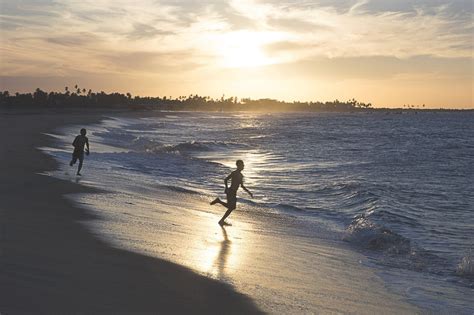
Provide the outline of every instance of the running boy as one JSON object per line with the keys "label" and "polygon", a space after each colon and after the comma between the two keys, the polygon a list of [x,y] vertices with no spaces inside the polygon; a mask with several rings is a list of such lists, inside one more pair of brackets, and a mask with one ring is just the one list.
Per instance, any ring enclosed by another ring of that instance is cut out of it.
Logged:
{"label": "running boy", "polygon": [[[224,221],[231,213],[236,207],[236,203],[237,199],[236,194],[240,185],[252,198],[253,194],[244,186],[243,181],[243,175],[241,172],[244,168],[244,162],[241,160],[237,160],[236,163],[237,169],[227,176],[224,181],[225,185],[225,192],[227,196],[227,203],[224,202],[217,198],[210,203],[212,205],[219,203],[228,209],[224,215],[218,223],[222,226],[224,225]],[[228,182],[229,178],[231,181],[231,185],[232,186],[228,187]]]}
{"label": "running boy", "polygon": [[74,151],[72,155],[72,159],[70,162],[70,166],[73,166],[79,158],[79,163],[77,173],[78,176],[81,176],[80,172],[82,168],[84,157],[84,146],[87,146],[87,149],[85,151],[86,155],[89,155],[89,144],[88,139],[86,136],[86,129],[82,128],[80,131],[80,135],[76,136],[76,137],[72,144],[74,147]]}

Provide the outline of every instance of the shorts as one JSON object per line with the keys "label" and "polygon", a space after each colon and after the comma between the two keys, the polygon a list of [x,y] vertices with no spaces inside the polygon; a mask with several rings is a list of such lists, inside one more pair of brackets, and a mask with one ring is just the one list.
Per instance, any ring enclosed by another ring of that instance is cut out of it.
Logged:
{"label": "shorts", "polygon": [[227,201],[228,209],[230,210],[234,210],[236,207],[237,198],[236,196],[236,192],[232,192],[232,191],[227,193]]}
{"label": "shorts", "polygon": [[73,154],[72,155],[72,162],[75,163],[79,159],[80,162],[82,163],[84,159],[84,151],[80,150],[74,150]]}

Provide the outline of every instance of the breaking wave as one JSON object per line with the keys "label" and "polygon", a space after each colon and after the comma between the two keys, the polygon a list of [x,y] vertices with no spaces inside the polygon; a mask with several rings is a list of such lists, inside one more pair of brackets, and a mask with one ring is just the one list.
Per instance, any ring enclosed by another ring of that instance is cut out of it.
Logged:
{"label": "breaking wave", "polygon": [[374,223],[364,215],[358,215],[353,221],[346,230],[347,233],[344,239],[346,241],[361,247],[372,250],[382,251],[389,254],[405,255],[411,253],[411,241],[408,239],[398,234],[383,226]]}
{"label": "breaking wave", "polygon": [[474,280],[474,253],[471,249],[462,259],[457,268],[457,274],[471,279]]}
{"label": "breaking wave", "polygon": [[233,143],[227,142],[209,141],[205,142],[197,141],[190,141],[172,145],[166,144],[164,145],[159,143],[151,142],[145,144],[142,148],[145,152],[150,153],[167,153],[186,154],[196,152],[196,153],[203,152],[208,152],[215,151],[224,150],[231,147],[237,147],[240,145]]}

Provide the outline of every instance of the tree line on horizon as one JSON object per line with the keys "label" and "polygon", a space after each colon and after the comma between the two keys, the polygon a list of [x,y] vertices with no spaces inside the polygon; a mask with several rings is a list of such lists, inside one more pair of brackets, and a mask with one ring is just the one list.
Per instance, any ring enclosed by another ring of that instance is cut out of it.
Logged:
{"label": "tree line on horizon", "polygon": [[38,88],[32,93],[16,93],[12,95],[7,91],[0,92],[0,105],[10,107],[53,107],[76,108],[121,108],[144,109],[181,110],[226,111],[342,111],[352,111],[372,108],[372,104],[359,102],[354,99],[346,101],[337,100],[326,102],[286,102],[268,98],[255,100],[248,98],[226,97],[223,95],[220,99],[216,99],[206,96],[192,95],[175,97],[149,97],[133,96],[129,93],[124,94],[115,92],[108,94],[104,92],[94,92],[90,89],[80,88],[76,84],[72,90],[66,86],[64,92],[47,92]]}

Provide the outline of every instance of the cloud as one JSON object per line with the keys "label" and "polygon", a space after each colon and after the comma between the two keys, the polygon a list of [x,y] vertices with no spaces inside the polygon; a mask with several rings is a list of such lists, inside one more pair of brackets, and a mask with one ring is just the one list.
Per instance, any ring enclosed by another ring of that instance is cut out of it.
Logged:
{"label": "cloud", "polygon": [[307,50],[313,48],[318,47],[318,45],[316,45],[308,43],[297,42],[287,41],[279,41],[281,42],[277,42],[269,44],[264,47],[265,51],[269,54],[273,54],[275,53],[277,54],[283,52],[292,52],[302,50]]}
{"label": "cloud", "polygon": [[62,35],[40,38],[41,39],[48,43],[64,46],[71,47],[83,47],[87,45],[95,44],[102,39],[93,33],[81,32],[78,33],[71,33],[66,35]]}
{"label": "cloud", "polygon": [[138,23],[138,22],[133,24],[133,30],[127,33],[127,37],[133,40],[147,38],[153,38],[159,36],[167,35],[171,35],[174,34],[172,31],[160,30],[152,26],[142,23]]}
{"label": "cloud", "polygon": [[314,32],[329,31],[332,29],[330,26],[318,23],[306,21],[306,20],[295,18],[275,18],[271,17],[267,19],[267,24],[272,27],[278,30],[281,30],[298,33],[309,33]]}
{"label": "cloud", "polygon": [[366,3],[361,7],[368,12],[374,14],[378,13],[391,12],[415,13],[420,12],[431,15],[438,15],[440,12],[445,15],[459,19],[459,18],[463,19],[468,16],[472,15],[472,1],[468,0],[408,0],[386,1],[373,1],[366,1]]}
{"label": "cloud", "polygon": [[124,74],[139,73],[155,74],[159,72],[174,73],[181,75],[185,72],[191,71],[202,66],[193,57],[194,55],[192,51],[170,51],[165,53],[161,53],[145,51],[136,51],[132,52],[119,52],[111,54],[105,54],[99,56],[104,66],[112,72],[120,73]]}
{"label": "cloud", "polygon": [[[472,58],[474,26],[472,0],[271,0],[138,0],[84,0],[78,1],[56,0],[23,0],[19,1],[3,1],[0,16],[0,70],[3,76],[18,77],[69,77],[73,76],[119,78],[143,76],[165,84],[165,79],[173,82],[188,81],[192,71],[194,81],[204,85],[208,77],[221,71],[227,74],[228,64],[245,65],[261,70],[273,78],[324,76],[330,80],[345,78],[366,78],[370,80],[419,73],[432,76],[458,76],[472,84]],[[223,75],[214,81],[222,86],[230,79]]]}
{"label": "cloud", "polygon": [[320,23],[332,27],[331,33],[320,31],[311,36],[299,36],[301,42],[319,43],[321,47],[320,54],[328,56],[359,56],[390,55],[398,57],[406,57],[418,55],[434,55],[448,57],[464,57],[472,55],[469,50],[453,49],[453,45],[465,45],[472,42],[471,37],[472,21],[457,20],[446,17],[447,8],[440,7],[437,14],[428,14],[424,11],[410,12],[383,12],[371,13],[364,10],[364,2],[355,10],[350,10],[345,13],[336,14],[330,11],[318,9],[292,12],[293,16],[297,16],[302,20],[309,20],[312,15]]}
{"label": "cloud", "polygon": [[394,1],[390,0],[276,0],[270,1],[262,0],[256,2],[260,4],[267,4],[271,3],[273,6],[277,6],[285,10],[292,9],[296,9],[304,11],[311,11],[317,9],[329,10],[339,14],[345,14],[351,11],[356,12],[365,12],[369,14],[398,13],[410,13],[415,14],[421,11],[427,14],[435,15],[439,14],[439,8],[442,7],[447,15],[459,18],[472,17],[473,4],[471,0],[398,0]]}
{"label": "cloud", "polygon": [[314,56],[294,62],[274,66],[272,71],[285,73],[289,75],[303,77],[316,77],[329,80],[333,79],[340,80],[363,79],[374,80],[387,79],[406,74],[411,75],[430,77],[463,79],[467,80],[472,79],[472,59],[467,57],[459,58],[448,58],[429,56],[415,56],[407,58],[397,58],[392,56],[350,57],[343,57],[331,58]]}

